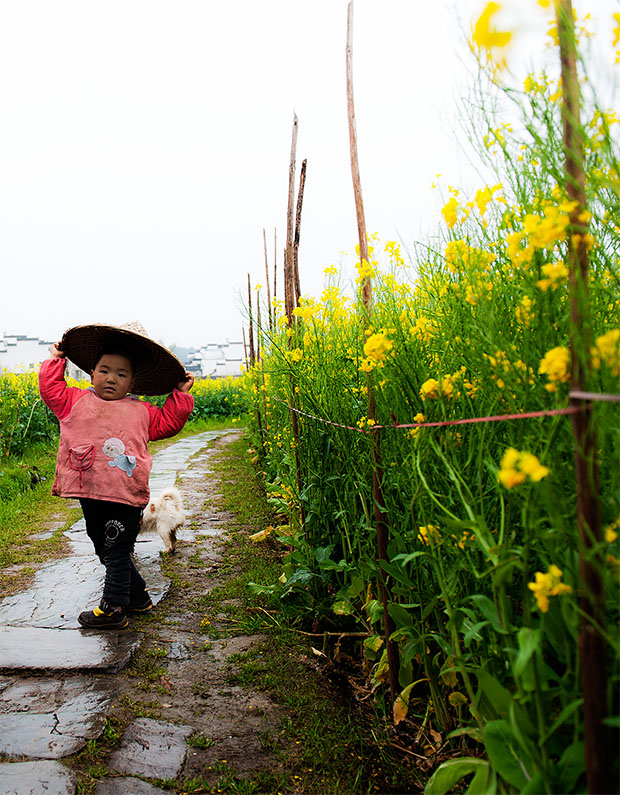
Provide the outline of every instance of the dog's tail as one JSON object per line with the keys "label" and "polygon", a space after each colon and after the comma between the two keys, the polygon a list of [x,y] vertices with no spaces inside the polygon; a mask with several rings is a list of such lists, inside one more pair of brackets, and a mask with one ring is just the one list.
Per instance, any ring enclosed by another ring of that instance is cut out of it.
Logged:
{"label": "dog's tail", "polygon": [[160,500],[169,500],[180,504],[182,502],[182,498],[180,492],[174,487],[169,487],[161,492],[160,496]]}

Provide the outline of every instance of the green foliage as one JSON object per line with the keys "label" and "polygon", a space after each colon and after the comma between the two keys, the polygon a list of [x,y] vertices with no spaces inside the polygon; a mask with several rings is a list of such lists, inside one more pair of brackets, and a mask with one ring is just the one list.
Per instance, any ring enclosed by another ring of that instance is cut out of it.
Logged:
{"label": "green foliage", "polygon": [[[280,519],[272,535],[286,546],[280,578],[254,587],[305,619],[348,628],[354,621],[369,634],[363,651],[375,688],[385,681],[386,658],[380,579],[389,585],[388,608],[400,657],[399,684],[408,698],[412,683],[426,683],[432,725],[458,742],[467,734],[482,741],[489,761],[463,758],[441,766],[426,791],[444,793],[470,776],[470,792],[577,792],[583,784],[583,705],[577,646],[583,591],[578,564],[581,546],[577,530],[573,432],[569,417],[544,413],[567,408],[572,371],[581,366],[589,392],[620,393],[620,349],[617,209],[620,205],[619,151],[610,130],[617,118],[598,107],[589,83],[582,81],[588,214],[580,213],[578,233],[563,185],[563,133],[559,95],[550,79],[527,80],[525,90],[504,90],[481,78],[471,121],[485,161],[497,180],[468,197],[452,187],[442,213],[446,224],[427,244],[404,256],[398,244],[370,239],[369,262],[361,261],[353,294],[342,291],[332,270],[321,299],[304,298],[291,324],[281,316],[272,335],[263,332],[263,360],[247,375],[254,457],[264,474],[268,496]],[[608,644],[610,710],[617,709],[619,640],[618,533],[620,526],[620,433],[617,404],[595,401],[588,416],[596,436],[603,535],[588,555],[604,585],[607,611],[602,632]],[[572,334],[568,271],[572,248],[584,240],[590,260],[588,289],[574,292],[584,328]],[[372,460],[382,490],[389,537],[386,561],[377,562]],[[430,427],[415,425],[519,414],[540,411],[541,417]],[[511,102],[511,124],[501,124],[488,108]],[[363,304],[362,285],[372,279],[372,312]],[[300,411],[295,430],[289,405]]]}

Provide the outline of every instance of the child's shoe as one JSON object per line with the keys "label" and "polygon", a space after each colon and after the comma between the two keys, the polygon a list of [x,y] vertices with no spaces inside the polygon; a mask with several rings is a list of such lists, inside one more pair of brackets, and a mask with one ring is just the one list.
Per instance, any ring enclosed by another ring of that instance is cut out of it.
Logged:
{"label": "child's shoe", "polygon": [[83,611],[78,617],[78,621],[81,626],[90,629],[124,629],[129,626],[129,622],[123,611],[123,607],[111,605],[102,599],[99,606],[90,611]]}
{"label": "child's shoe", "polygon": [[124,608],[127,613],[146,613],[153,609],[153,604],[148,592],[145,590],[136,596],[130,595],[130,603]]}

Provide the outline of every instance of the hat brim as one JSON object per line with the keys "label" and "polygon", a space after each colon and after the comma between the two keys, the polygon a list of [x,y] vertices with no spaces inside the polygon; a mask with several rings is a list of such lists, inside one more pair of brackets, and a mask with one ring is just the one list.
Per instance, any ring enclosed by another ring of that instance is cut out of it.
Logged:
{"label": "hat brim", "polygon": [[119,347],[127,349],[135,358],[135,368],[132,392],[138,395],[152,396],[167,394],[185,379],[186,371],[182,363],[172,352],[149,338],[137,333],[114,326],[102,324],[93,324],[70,328],[62,337],[61,348],[66,357],[85,372],[91,373],[102,350],[107,347]]}

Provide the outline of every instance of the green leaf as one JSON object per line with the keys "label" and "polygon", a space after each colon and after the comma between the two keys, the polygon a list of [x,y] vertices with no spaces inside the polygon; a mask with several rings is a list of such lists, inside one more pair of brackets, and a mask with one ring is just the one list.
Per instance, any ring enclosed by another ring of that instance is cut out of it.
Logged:
{"label": "green leaf", "polygon": [[508,716],[509,708],[513,698],[509,691],[494,677],[484,670],[480,670],[477,675],[479,687],[488,700],[492,705],[496,713],[503,716]]}
{"label": "green leaf", "polygon": [[585,772],[585,746],[584,742],[577,742],[565,749],[558,765],[560,772],[560,792],[573,792],[576,784],[581,775]]}
{"label": "green leaf", "polygon": [[498,613],[495,605],[487,596],[480,594],[476,594],[471,597],[472,600],[476,605],[482,614],[491,624],[494,629],[501,634],[507,634],[508,630],[502,627],[500,621]]}
{"label": "green leaf", "polygon": [[413,615],[399,604],[394,602],[388,602],[387,608],[390,615],[395,621],[397,626],[409,626],[413,625],[414,621]]}
{"label": "green leaf", "polygon": [[483,731],[483,737],[489,760],[492,766],[500,776],[515,787],[521,792],[532,778],[531,774],[527,769],[522,759],[524,754],[509,724],[504,720],[496,720],[486,724]]}
{"label": "green leaf", "polygon": [[[468,647],[473,639],[482,640],[482,635],[481,637],[480,631],[483,627],[488,625],[489,621],[485,620],[477,623],[468,627],[464,635],[464,642],[466,647]],[[464,630],[467,625],[464,624]]]}
{"label": "green leaf", "polygon": [[332,605],[332,610],[335,614],[340,615],[350,615],[354,613],[354,610],[352,606],[348,601],[344,600],[335,601]]}
{"label": "green leaf", "polygon": [[474,776],[465,794],[466,795],[495,795],[497,788],[497,778],[495,772],[490,766],[484,767],[481,766]]}
{"label": "green leaf", "polygon": [[480,731],[477,727],[464,727],[455,730],[449,733],[446,737],[446,739],[450,739],[461,736],[466,735],[472,738],[477,742],[481,743],[483,742],[482,735]]}
{"label": "green leaf", "polygon": [[540,630],[523,627],[518,632],[519,651],[514,663],[513,670],[515,677],[521,676],[530,659],[540,644]]}
{"label": "green leaf", "polygon": [[410,588],[415,589],[417,588],[416,584],[409,578],[401,567],[393,563],[381,559],[379,562],[381,568],[399,582]]}
{"label": "green leaf", "polygon": [[539,745],[543,745],[556,730],[561,725],[578,709],[582,706],[584,700],[583,698],[579,698],[567,705],[560,713],[558,717],[554,722],[552,726],[540,740]]}
{"label": "green leaf", "polygon": [[463,778],[473,773],[478,774],[479,770],[488,771],[489,765],[487,761],[475,758],[465,757],[449,760],[438,767],[426,784],[424,791],[424,795],[444,795],[448,792]]}
{"label": "green leaf", "polygon": [[382,646],[384,642],[384,638],[382,636],[375,634],[364,639],[363,644],[364,648],[376,654]]}
{"label": "green leaf", "polygon": [[418,557],[423,556],[429,554],[424,551],[418,551],[411,553],[407,554],[405,553],[401,553],[395,556],[392,560],[392,562],[398,562],[401,566],[405,566]]}
{"label": "green leaf", "polygon": [[520,792],[520,795],[539,795],[545,791],[543,771],[538,771],[533,777],[523,788]]}

